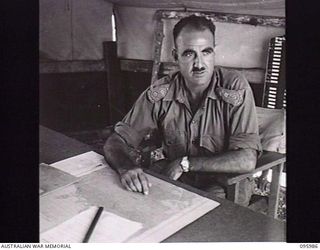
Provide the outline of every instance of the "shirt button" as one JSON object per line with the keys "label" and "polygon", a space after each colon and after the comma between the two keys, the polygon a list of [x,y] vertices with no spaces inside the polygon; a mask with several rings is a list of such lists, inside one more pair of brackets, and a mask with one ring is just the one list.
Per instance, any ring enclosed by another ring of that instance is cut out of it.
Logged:
{"label": "shirt button", "polygon": [[196,120],[192,120],[192,122],[194,125],[197,121]]}

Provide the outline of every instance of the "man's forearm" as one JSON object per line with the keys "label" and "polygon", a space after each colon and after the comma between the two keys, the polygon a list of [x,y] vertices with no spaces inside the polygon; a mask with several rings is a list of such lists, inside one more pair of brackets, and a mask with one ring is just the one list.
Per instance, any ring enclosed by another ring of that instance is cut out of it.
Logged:
{"label": "man's forearm", "polygon": [[255,167],[257,159],[257,154],[255,150],[251,149],[238,149],[240,150],[229,151],[215,156],[207,157],[189,157],[190,165],[190,171],[195,172],[205,172],[226,173],[232,173],[237,174],[246,173],[252,171]]}
{"label": "man's forearm", "polygon": [[103,148],[106,161],[116,170],[121,174],[122,172],[135,167],[135,164],[130,157],[129,148],[125,141],[117,134],[113,133],[107,140]]}
{"label": "man's forearm", "polygon": [[151,184],[143,171],[138,164],[134,161],[130,155],[134,150],[128,146],[126,142],[117,134],[113,133],[107,140],[104,146],[104,153],[106,161],[119,173],[120,179],[121,184],[129,191],[137,192],[141,192],[146,195],[149,193],[149,189],[151,186]]}

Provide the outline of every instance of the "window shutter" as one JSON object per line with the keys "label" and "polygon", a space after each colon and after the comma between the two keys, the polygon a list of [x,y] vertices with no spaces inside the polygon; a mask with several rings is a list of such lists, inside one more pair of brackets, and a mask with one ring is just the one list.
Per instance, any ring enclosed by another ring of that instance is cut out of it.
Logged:
{"label": "window shutter", "polygon": [[286,77],[285,76],[285,60],[286,56],[285,49],[285,36],[278,36],[271,39],[269,45],[268,61],[267,66],[265,77],[265,85],[263,106],[267,108],[271,108],[276,109],[286,108],[286,100],[285,81]]}

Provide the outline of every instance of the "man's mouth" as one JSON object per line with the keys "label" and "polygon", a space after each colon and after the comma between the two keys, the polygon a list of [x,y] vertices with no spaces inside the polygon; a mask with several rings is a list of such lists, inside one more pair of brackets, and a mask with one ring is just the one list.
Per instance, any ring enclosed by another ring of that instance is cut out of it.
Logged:
{"label": "man's mouth", "polygon": [[200,76],[204,75],[206,71],[204,70],[193,70],[192,72],[194,76]]}

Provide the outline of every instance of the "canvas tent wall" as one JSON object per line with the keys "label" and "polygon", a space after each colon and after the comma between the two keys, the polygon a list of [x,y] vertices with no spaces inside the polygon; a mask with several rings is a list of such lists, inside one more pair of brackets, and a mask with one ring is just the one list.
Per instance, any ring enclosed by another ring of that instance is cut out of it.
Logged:
{"label": "canvas tent wall", "polygon": [[[39,33],[40,47],[40,120],[50,127],[58,130],[71,129],[83,129],[91,127],[99,127],[115,122],[110,120],[109,107],[114,104],[109,95],[113,83],[107,76],[113,73],[107,71],[104,57],[103,42],[112,40],[113,29],[111,19],[115,15],[117,39],[117,56],[120,60],[121,68],[122,88],[127,91],[117,96],[125,101],[119,108],[124,115],[136,98],[150,84],[154,54],[154,46],[156,27],[156,19],[155,14],[158,10],[181,11],[204,11],[250,15],[285,17],[285,0],[192,0],[188,1],[150,0],[146,1],[134,0],[40,0]],[[256,83],[258,100],[261,93],[269,39],[276,35],[285,33],[285,28],[264,27],[253,25],[248,25],[224,23],[217,23],[217,63],[223,66],[256,68],[259,73]],[[165,36],[163,51],[161,61],[171,61],[170,51],[172,46],[171,29],[174,22],[165,22]]]}
{"label": "canvas tent wall", "polygon": [[[40,0],[40,18],[39,22],[40,30],[40,51],[42,56],[48,59],[61,61],[80,60],[101,60],[103,57],[102,46],[102,41],[112,41],[112,28],[111,17],[114,11],[116,18],[118,53],[119,57],[134,59],[152,60],[153,45],[155,29],[155,12],[160,9],[173,10],[194,10],[257,15],[284,17],[285,13],[285,0],[229,0],[225,1],[221,0],[183,1],[159,1],[151,0],[147,1],[137,0],[89,0]],[[272,30],[268,31],[262,30],[260,32],[264,41],[268,37],[278,33],[285,32]],[[236,34],[243,34],[243,28],[239,28]],[[220,32],[225,32],[225,27],[221,27]]]}

